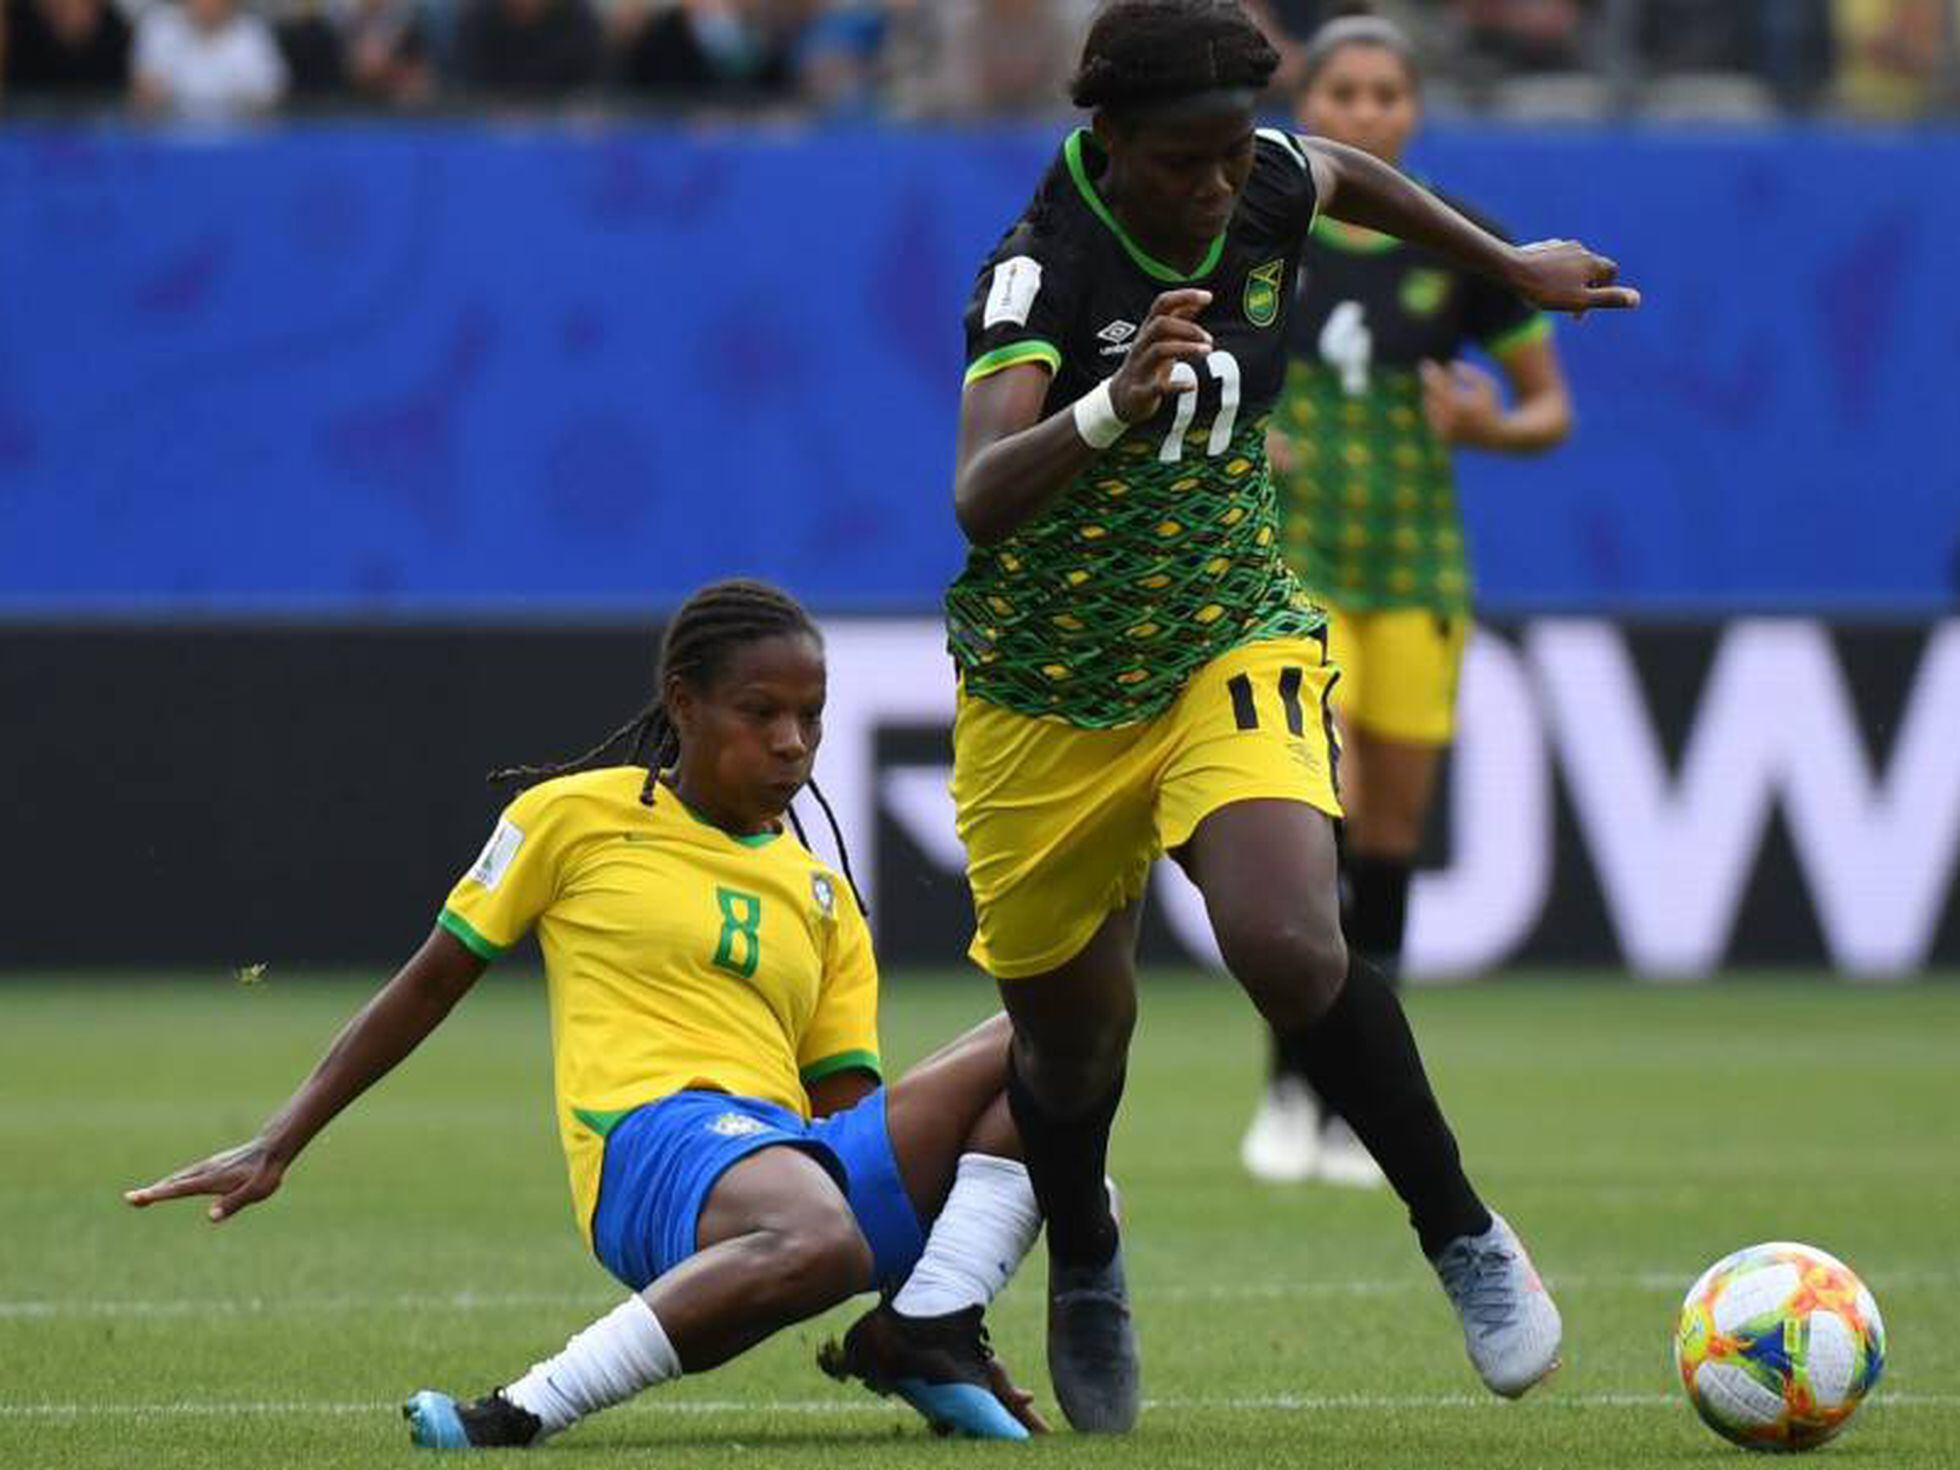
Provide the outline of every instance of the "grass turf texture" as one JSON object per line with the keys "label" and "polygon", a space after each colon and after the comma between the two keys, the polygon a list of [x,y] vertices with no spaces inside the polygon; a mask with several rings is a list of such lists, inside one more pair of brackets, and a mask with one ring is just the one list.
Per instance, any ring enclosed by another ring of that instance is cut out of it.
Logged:
{"label": "grass turf texture", "polygon": [[[849,1321],[849,1308],[785,1333],[730,1368],[653,1393],[580,1428],[542,1452],[553,1465],[899,1467],[1030,1456],[1042,1464],[1624,1467],[1743,1462],[1695,1421],[1671,1374],[1670,1337],[1678,1299],[1705,1264],[1743,1243],[1793,1236],[1838,1252],[1866,1276],[1886,1313],[1893,1362],[1877,1398],[1828,1457],[1885,1468],[1960,1464],[1960,1273],[1952,1221],[1959,1217],[1960,985],[1873,992],[1798,977],[1675,990],[1545,976],[1414,996],[1411,1010],[1476,1179],[1528,1238],[1567,1315],[1567,1367],[1516,1406],[1490,1399],[1471,1375],[1451,1315],[1388,1195],[1258,1187],[1239,1174],[1235,1147],[1256,1091],[1259,1044],[1243,1002],[1223,983],[1151,975],[1114,1162],[1127,1190],[1130,1258],[1151,1408],[1127,1442],[1057,1436],[1030,1449],[935,1443],[900,1409],[829,1384],[810,1366],[816,1343]],[[214,1230],[195,1204],[128,1210],[117,1191],[247,1135],[312,1061],[370,984],[275,973],[251,987],[220,981],[0,981],[0,1144],[9,1172],[0,1211],[0,1466],[384,1465],[417,1463],[394,1405],[420,1385],[473,1393],[514,1375],[620,1296],[578,1245],[550,1119],[545,1011],[534,979],[489,978],[427,1047],[317,1142],[277,1198]],[[885,1041],[894,1070],[990,1008],[983,981],[900,975],[887,986]],[[996,1344],[1044,1402],[1039,1253],[994,1312]]]}

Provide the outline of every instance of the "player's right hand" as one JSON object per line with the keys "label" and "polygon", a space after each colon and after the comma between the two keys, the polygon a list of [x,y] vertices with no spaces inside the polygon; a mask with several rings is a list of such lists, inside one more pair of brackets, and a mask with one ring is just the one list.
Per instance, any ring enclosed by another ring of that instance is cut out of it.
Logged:
{"label": "player's right hand", "polygon": [[1110,380],[1111,402],[1118,416],[1128,424],[1142,423],[1156,412],[1164,397],[1175,389],[1171,376],[1180,365],[1204,359],[1213,349],[1212,337],[1194,319],[1213,300],[1211,291],[1187,288],[1164,292],[1156,298],[1121,368]]}
{"label": "player's right hand", "polygon": [[254,1139],[183,1167],[147,1186],[124,1191],[125,1202],[137,1207],[189,1196],[211,1195],[218,1196],[206,1213],[214,1224],[271,1195],[279,1188],[285,1168],[285,1161],[275,1160],[263,1139]]}

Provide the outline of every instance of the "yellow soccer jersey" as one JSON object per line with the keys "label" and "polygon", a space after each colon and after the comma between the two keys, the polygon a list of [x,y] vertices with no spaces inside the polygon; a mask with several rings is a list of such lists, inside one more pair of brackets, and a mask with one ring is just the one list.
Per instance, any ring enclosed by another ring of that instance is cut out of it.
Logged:
{"label": "yellow soccer jersey", "polygon": [[579,1222],[589,1239],[607,1132],[630,1110],[680,1090],[700,1087],[766,1100],[808,1117],[805,1084],[849,1067],[878,1071],[877,977],[870,935],[849,886],[788,833],[739,838],[708,824],[664,788],[650,808],[640,803],[644,768],[616,767],[550,780],[522,793],[506,810],[473,869],[452,889],[438,922],[479,956],[494,960],[536,925],[548,979],[558,1119]]}

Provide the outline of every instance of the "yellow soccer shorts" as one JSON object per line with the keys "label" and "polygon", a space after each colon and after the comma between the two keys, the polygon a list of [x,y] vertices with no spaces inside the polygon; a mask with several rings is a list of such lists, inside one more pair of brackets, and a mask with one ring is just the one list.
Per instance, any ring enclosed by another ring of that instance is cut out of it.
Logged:
{"label": "yellow soccer shorts", "polygon": [[1253,799],[1299,800],[1337,819],[1336,748],[1328,695],[1338,679],[1324,637],[1295,637],[1245,644],[1200,667],[1168,710],[1146,722],[1103,731],[1030,716],[961,693],[954,729],[953,795],[977,913],[970,958],[999,979],[1018,979],[1045,973],[1079,954],[1110,914],[1141,897],[1153,860],[1188,841],[1204,817],[1232,803]]}
{"label": "yellow soccer shorts", "polygon": [[1446,614],[1422,608],[1394,608],[1344,612],[1329,608],[1330,654],[1342,673],[1334,698],[1335,709],[1347,727],[1389,740],[1422,745],[1449,745],[1454,735],[1457,686],[1471,620],[1467,613]]}

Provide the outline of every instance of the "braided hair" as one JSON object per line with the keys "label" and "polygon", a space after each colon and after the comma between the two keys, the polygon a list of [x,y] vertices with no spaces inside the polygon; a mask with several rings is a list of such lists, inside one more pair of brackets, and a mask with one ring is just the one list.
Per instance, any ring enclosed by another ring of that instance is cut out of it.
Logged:
{"label": "braided hair", "polygon": [[[680,735],[665,705],[665,680],[675,676],[702,690],[713,684],[736,649],[772,637],[802,635],[822,644],[821,632],[804,608],[788,593],[764,581],[737,578],[708,584],[687,598],[669,621],[662,639],[653,695],[646,705],[591,749],[560,763],[514,766],[489,772],[490,783],[527,785],[600,767],[617,751],[622,763],[647,767],[639,801],[649,807],[654,804],[660,777],[680,756]],[[830,827],[844,874],[862,910],[869,913],[854,877],[845,840],[831,806],[813,777],[808,783]],[[792,806],[786,813],[798,839],[808,846],[806,834]]]}
{"label": "braided hair", "polygon": [[1119,111],[1169,102],[1219,89],[1263,91],[1280,63],[1279,54],[1237,0],[1116,0],[1099,11],[1086,39],[1080,65],[1070,84],[1070,96],[1078,108]]}

